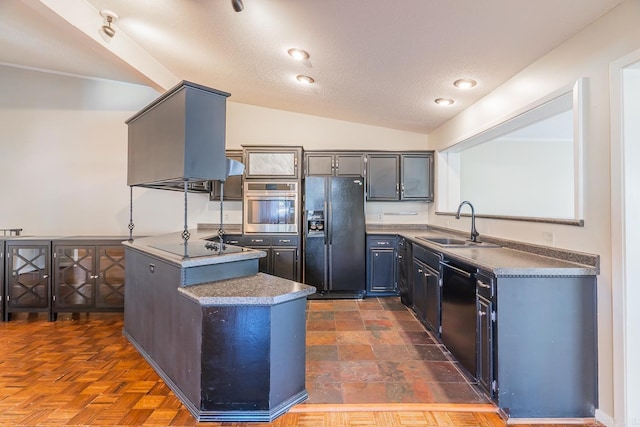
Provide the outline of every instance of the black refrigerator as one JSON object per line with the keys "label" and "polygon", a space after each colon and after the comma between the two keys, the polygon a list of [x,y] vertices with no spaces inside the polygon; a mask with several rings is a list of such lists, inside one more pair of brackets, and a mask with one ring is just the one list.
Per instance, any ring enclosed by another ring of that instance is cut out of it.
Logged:
{"label": "black refrigerator", "polygon": [[304,233],[304,282],[317,288],[318,292],[315,297],[356,298],[363,297],[366,287],[365,246],[364,178],[358,177],[313,177],[305,177],[304,198],[304,219],[303,223]]}

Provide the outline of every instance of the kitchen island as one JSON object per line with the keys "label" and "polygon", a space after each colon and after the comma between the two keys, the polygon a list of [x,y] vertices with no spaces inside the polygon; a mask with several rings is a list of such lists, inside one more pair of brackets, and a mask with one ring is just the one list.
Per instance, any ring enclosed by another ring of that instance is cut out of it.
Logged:
{"label": "kitchen island", "polygon": [[292,281],[258,273],[258,260],[265,252],[227,245],[221,249],[211,235],[197,231],[185,250],[179,233],[124,242],[126,253],[125,335],[180,399],[198,421],[270,421],[308,397],[305,387],[305,318],[306,296],[315,292],[315,288]]}

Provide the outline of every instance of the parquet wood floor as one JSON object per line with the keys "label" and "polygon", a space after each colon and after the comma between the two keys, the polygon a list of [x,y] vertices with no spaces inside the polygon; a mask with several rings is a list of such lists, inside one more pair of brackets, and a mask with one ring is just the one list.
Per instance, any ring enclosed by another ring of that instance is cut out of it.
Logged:
{"label": "parquet wood floor", "polygon": [[[122,313],[61,314],[56,322],[48,322],[44,314],[16,313],[11,322],[0,323],[0,426],[192,426],[198,424],[177,398],[122,335],[123,317]],[[272,423],[200,423],[209,426],[272,426],[276,427],[307,426],[311,427],[374,426],[472,426],[495,427],[506,425],[489,405],[463,405],[437,406],[403,404],[393,406],[299,405]]]}

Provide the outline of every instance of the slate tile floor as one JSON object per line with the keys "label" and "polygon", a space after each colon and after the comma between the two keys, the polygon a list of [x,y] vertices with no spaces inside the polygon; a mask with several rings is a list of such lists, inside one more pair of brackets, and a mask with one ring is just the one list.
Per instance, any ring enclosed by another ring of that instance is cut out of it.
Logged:
{"label": "slate tile floor", "polygon": [[308,300],[307,305],[306,385],[309,395],[308,403],[320,404],[397,403],[489,403],[475,385],[460,371],[459,364],[453,360],[449,352],[435,341],[432,336],[396,296],[358,300]]}

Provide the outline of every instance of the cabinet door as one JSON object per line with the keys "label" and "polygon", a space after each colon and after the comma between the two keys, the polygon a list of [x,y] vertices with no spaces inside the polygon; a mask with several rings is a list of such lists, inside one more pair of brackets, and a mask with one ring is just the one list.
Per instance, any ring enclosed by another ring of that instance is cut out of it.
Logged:
{"label": "cabinet door", "polygon": [[327,153],[310,153],[305,155],[305,163],[306,176],[332,176],[333,172],[334,164],[334,155]]}
{"label": "cabinet door", "polygon": [[271,248],[262,246],[246,246],[249,248],[258,250],[266,252],[266,256],[259,259],[259,272],[268,274],[272,274],[271,265]]}
{"label": "cabinet door", "polygon": [[50,244],[22,244],[16,245],[7,243],[6,285],[6,303],[4,317],[8,320],[8,313],[14,311],[46,311],[50,309],[51,293],[51,285],[50,276],[51,268],[50,264],[51,254]]}
{"label": "cabinet door", "polygon": [[335,176],[364,176],[364,154],[348,154],[335,154],[335,163],[334,167],[335,171]]}
{"label": "cabinet door", "polygon": [[297,280],[297,248],[290,248],[272,247],[273,271],[273,275],[295,281]]}
{"label": "cabinet door", "polygon": [[396,276],[395,272],[396,260],[396,250],[393,248],[374,248],[370,250],[370,268],[369,275],[370,281],[368,291],[373,293],[380,292],[396,292]]}
{"label": "cabinet door", "polygon": [[75,245],[71,246],[63,245],[54,245],[54,269],[55,273],[54,282],[54,299],[53,308],[55,312],[58,309],[87,308],[93,307],[95,303],[95,281],[96,277],[95,268],[95,246],[89,245],[84,246]]}
{"label": "cabinet door", "polygon": [[367,170],[367,196],[368,200],[376,201],[395,200],[399,199],[399,155],[371,154],[368,155]]}
{"label": "cabinet door", "polygon": [[401,157],[402,161],[401,170],[402,174],[401,181],[401,200],[418,200],[433,201],[433,157],[432,153],[425,153],[423,154],[403,154]]}
{"label": "cabinet door", "polygon": [[[223,200],[236,201],[242,201],[243,177],[241,176],[232,176],[228,177],[224,184],[224,189]],[[212,191],[210,196],[210,200],[220,200],[221,189],[221,185],[220,181],[213,181]],[[227,151],[226,156],[227,158],[241,162],[243,161],[242,153],[238,151]]]}
{"label": "cabinet door", "polygon": [[98,264],[96,282],[97,291],[95,304],[97,308],[124,308],[125,264],[124,247],[121,245],[114,245],[110,246],[98,246],[97,250],[98,256],[97,260]]}
{"label": "cabinet door", "polygon": [[478,296],[477,301],[477,316],[478,344],[477,353],[478,357],[477,366],[478,371],[476,376],[480,384],[492,398],[494,394],[493,385],[494,374],[493,365],[493,321],[492,317],[493,313],[492,302],[489,300]]}
{"label": "cabinet door", "polygon": [[428,274],[427,267],[421,262],[414,259],[413,264],[413,307],[417,317],[420,321],[424,322],[427,308],[426,305],[426,286]]}
{"label": "cabinet door", "polygon": [[283,148],[255,149],[245,149],[245,155],[246,165],[245,174],[246,178],[285,178],[298,179],[298,164],[301,153],[301,149],[294,148],[290,149]]}
{"label": "cabinet door", "polygon": [[425,294],[426,301],[425,324],[429,328],[438,336],[440,335],[440,331],[441,323],[440,318],[441,308],[440,310],[441,298],[440,278],[438,272],[432,269],[427,264],[426,269],[426,296]]}

